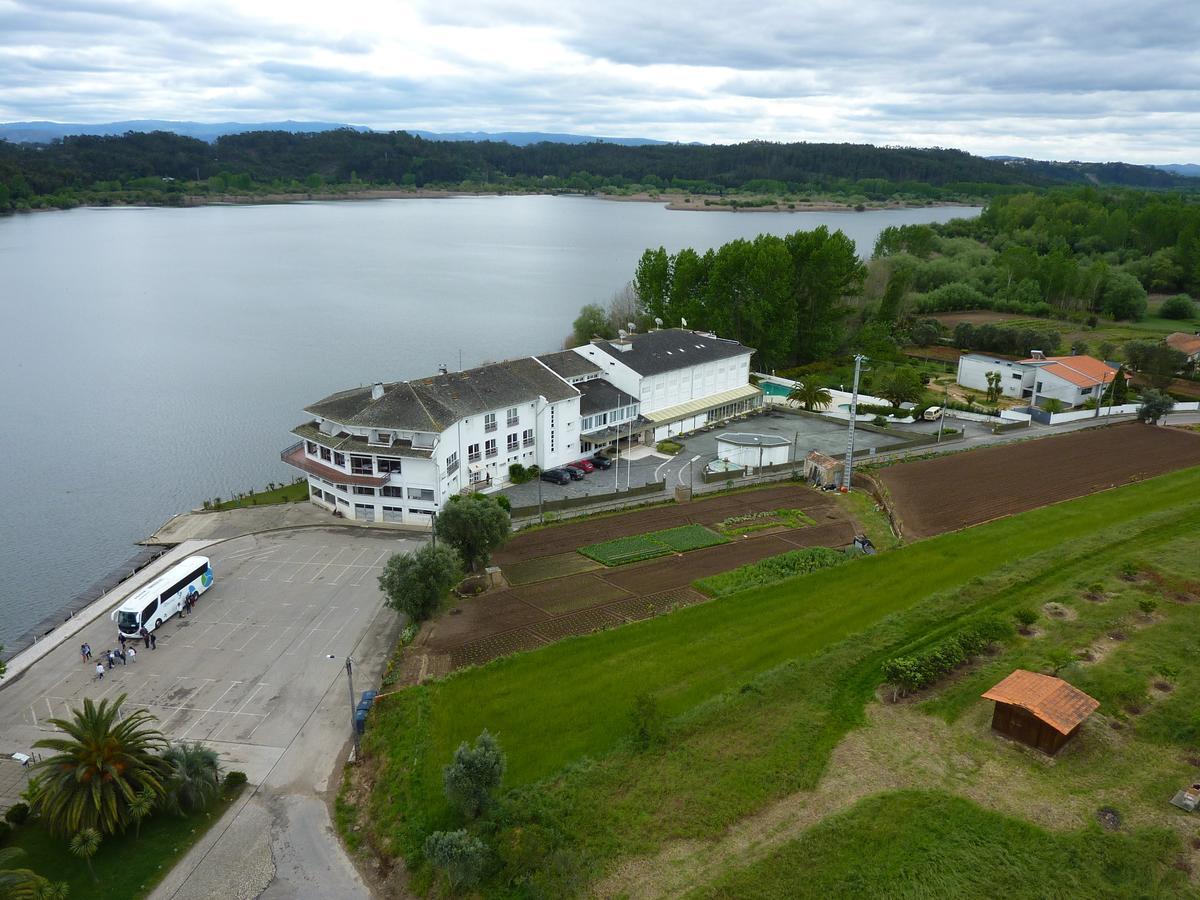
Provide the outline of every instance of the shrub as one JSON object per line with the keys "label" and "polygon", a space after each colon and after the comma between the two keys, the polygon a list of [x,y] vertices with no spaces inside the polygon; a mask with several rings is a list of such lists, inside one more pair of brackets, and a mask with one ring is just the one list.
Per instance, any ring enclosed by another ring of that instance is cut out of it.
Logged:
{"label": "shrub", "polygon": [[445,873],[453,890],[475,885],[481,877],[487,855],[487,848],[480,839],[461,830],[451,832],[435,831],[427,837],[424,846],[425,855],[433,865]]}
{"label": "shrub", "polygon": [[228,791],[241,787],[247,783],[247,776],[245,772],[238,770],[231,770],[226,773],[224,780],[224,788]]}
{"label": "shrub", "polygon": [[1137,602],[1138,607],[1145,616],[1151,616],[1158,607],[1158,600],[1152,597],[1142,597]]}
{"label": "shrub", "polygon": [[1160,317],[1176,320],[1192,319],[1197,317],[1196,305],[1186,293],[1168,298],[1160,307]]}
{"label": "shrub", "polygon": [[493,792],[499,787],[506,768],[506,758],[496,739],[485,729],[479,736],[473,748],[463,741],[454,753],[452,762],[443,769],[444,790],[448,800],[468,818],[477,818],[491,802]]}
{"label": "shrub", "polygon": [[1027,633],[1029,629],[1038,618],[1036,612],[1029,608],[1022,608],[1015,611],[1014,616],[1022,633]]}
{"label": "shrub", "polygon": [[510,480],[515,484],[522,484],[527,482],[531,479],[524,465],[519,463],[514,463],[509,466],[508,472]]}
{"label": "shrub", "polygon": [[652,694],[640,693],[633,699],[633,708],[629,712],[629,721],[633,728],[633,744],[640,750],[648,750],[662,738],[664,719],[662,711],[658,704],[658,698]]}
{"label": "shrub", "polygon": [[3,846],[11,833],[13,829],[12,825],[5,821],[0,821],[0,846]]}
{"label": "shrub", "polygon": [[845,562],[847,557],[838,551],[826,548],[809,548],[791,551],[703,579],[696,583],[700,589],[713,596],[722,596],[755,587],[774,583],[784,579],[839,565]]}
{"label": "shrub", "polygon": [[385,564],[382,574],[378,578],[379,587],[385,594],[387,604],[408,616],[411,621],[421,622],[433,614],[450,589],[462,576],[462,565],[458,555],[450,546],[426,544],[414,552],[393,554]]}
{"label": "shrub", "polygon": [[498,503],[501,509],[507,513],[512,514],[512,501],[507,498],[504,494],[496,494],[496,503]]}
{"label": "shrub", "polygon": [[682,445],[677,442],[669,440],[664,440],[657,443],[656,448],[658,452],[666,454],[673,455],[683,449]]}
{"label": "shrub", "polygon": [[892,658],[883,664],[882,673],[887,683],[893,685],[894,695],[903,695],[923,688],[933,683],[939,678],[985,650],[990,644],[1011,634],[1011,627],[999,620],[984,619],[926,650],[912,655]]}
{"label": "shrub", "polygon": [[872,420],[872,424],[878,427],[886,427],[888,423],[886,419],[880,415],[876,415]]}
{"label": "shrub", "polygon": [[4,820],[8,823],[14,826],[19,826],[23,824],[28,820],[30,813],[29,805],[23,802],[18,802],[9,808],[5,813]]}

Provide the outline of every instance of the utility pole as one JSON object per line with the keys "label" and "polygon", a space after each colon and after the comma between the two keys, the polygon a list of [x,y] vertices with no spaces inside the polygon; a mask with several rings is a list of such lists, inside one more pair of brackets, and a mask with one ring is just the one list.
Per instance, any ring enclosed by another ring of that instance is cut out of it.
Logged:
{"label": "utility pole", "polygon": [[855,354],[855,368],[851,402],[849,412],[849,417],[847,447],[844,470],[844,482],[842,487],[843,493],[850,490],[852,481],[855,425],[862,362],[867,358],[861,354]]}
{"label": "utility pole", "polygon": [[[616,451],[616,460],[614,476],[614,493],[619,492],[620,451],[619,441],[620,439],[620,426],[618,420],[616,431],[617,433],[615,445]],[[620,402],[621,396],[619,393],[618,398],[618,414],[620,409]]]}
{"label": "utility pole", "polygon": [[[353,664],[352,657],[348,655],[345,658],[345,669],[348,680],[350,707],[350,721],[355,750],[355,762],[359,761],[361,757],[361,743],[355,719],[356,713],[354,688],[353,683]],[[335,655],[326,655],[330,659],[337,659]]]}
{"label": "utility pole", "polygon": [[[948,384],[944,386],[944,400],[941,414],[939,417],[939,425],[938,430],[937,443],[940,444],[942,440],[944,423],[947,409],[946,404],[948,401]],[[964,426],[964,435],[965,433],[965,424]]]}

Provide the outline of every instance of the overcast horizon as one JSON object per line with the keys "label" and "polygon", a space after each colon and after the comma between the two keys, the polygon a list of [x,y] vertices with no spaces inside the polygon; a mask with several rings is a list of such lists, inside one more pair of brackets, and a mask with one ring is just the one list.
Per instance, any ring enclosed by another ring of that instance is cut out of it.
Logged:
{"label": "overcast horizon", "polygon": [[746,12],[709,0],[666,9],[617,0],[599,12],[581,3],[475,0],[440,5],[420,0],[398,9],[369,0],[346,0],[333,11],[310,0],[261,0],[243,8],[222,0],[199,7],[173,0],[67,0],[43,4],[22,0],[0,0],[0,120],[93,123],[139,119],[209,122],[338,121],[383,130],[555,132],[687,142],[732,143],[757,139],[959,148],[976,154],[1155,164],[1200,161],[1200,4],[1152,2],[1130,7],[1087,2],[1048,10],[1026,1],[1006,5],[860,2],[851,9],[830,0],[804,4],[766,3]]}

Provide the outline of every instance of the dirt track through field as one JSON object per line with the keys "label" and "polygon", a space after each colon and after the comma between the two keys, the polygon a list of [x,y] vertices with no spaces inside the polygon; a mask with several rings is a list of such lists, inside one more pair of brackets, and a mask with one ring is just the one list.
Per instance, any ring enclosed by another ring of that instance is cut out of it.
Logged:
{"label": "dirt track through field", "polygon": [[939,534],[1200,464],[1200,435],[1177,429],[1130,423],[1110,427],[1092,428],[1066,435],[959,453],[931,459],[886,467],[879,473],[900,518],[904,539],[911,540]]}

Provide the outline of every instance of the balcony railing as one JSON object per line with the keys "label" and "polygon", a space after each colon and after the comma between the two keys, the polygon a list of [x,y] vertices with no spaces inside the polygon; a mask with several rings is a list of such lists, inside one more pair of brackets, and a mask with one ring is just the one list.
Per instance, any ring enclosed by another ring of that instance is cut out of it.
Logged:
{"label": "balcony railing", "polygon": [[306,456],[303,442],[299,442],[280,452],[282,461],[309,474],[313,474],[333,483],[378,487],[388,483],[391,474],[369,475],[348,474],[344,471]]}

